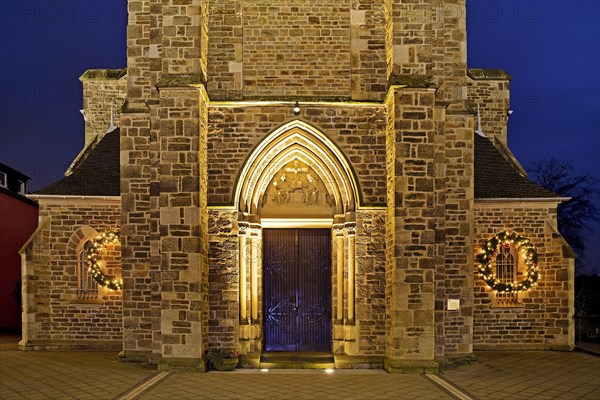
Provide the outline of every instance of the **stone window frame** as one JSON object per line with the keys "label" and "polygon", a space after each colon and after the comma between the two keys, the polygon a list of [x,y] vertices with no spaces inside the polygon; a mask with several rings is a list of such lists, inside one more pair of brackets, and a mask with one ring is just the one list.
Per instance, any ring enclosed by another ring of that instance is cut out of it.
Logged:
{"label": "stone window frame", "polygon": [[[509,247],[500,246],[500,252],[495,258],[493,268],[497,279],[501,282],[514,282],[519,280],[519,275],[523,264],[520,259],[516,246],[514,244]],[[523,305],[521,301],[521,292],[505,293],[501,293],[495,292],[492,306],[496,308],[505,308],[522,307]],[[502,257],[503,262],[499,264],[499,258]],[[500,266],[504,270],[508,271],[500,271]]]}
{"label": "stone window frame", "polygon": [[86,264],[82,254],[86,242],[90,242],[99,235],[97,230],[88,226],[79,226],[72,234],[68,243],[68,251],[70,255],[69,259],[73,261],[71,265],[74,265],[74,274],[72,288],[72,299],[71,303],[78,304],[103,304],[102,293],[101,287],[97,286],[97,293],[94,295],[91,294],[85,295],[80,294],[81,274],[82,269],[87,270],[87,264]]}
{"label": "stone window frame", "polygon": [[77,254],[77,300],[91,300],[98,299],[99,295],[99,286],[92,276],[88,269],[88,266],[86,260],[88,251],[91,249],[92,241],[86,237],[78,247]]}

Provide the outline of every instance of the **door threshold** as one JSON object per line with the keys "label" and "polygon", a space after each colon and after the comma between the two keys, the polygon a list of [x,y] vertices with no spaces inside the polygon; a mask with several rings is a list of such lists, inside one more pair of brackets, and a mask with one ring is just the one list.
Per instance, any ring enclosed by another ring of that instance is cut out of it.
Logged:
{"label": "door threshold", "polygon": [[275,369],[325,369],[334,368],[334,357],[332,352],[317,352],[313,351],[309,352],[299,351],[269,351],[267,352],[262,352],[260,359],[260,368]]}

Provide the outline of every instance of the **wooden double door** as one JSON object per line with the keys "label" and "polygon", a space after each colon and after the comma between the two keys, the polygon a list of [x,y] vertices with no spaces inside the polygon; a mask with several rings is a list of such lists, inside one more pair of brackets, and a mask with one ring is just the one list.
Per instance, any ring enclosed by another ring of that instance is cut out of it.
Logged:
{"label": "wooden double door", "polygon": [[263,234],[263,257],[264,331],[265,351],[331,351],[331,229],[264,229]]}

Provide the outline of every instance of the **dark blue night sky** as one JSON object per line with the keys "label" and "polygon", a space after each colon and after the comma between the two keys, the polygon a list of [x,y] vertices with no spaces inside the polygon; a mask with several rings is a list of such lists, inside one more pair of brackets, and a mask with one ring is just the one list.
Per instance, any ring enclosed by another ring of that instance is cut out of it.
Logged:
{"label": "dark blue night sky", "polygon": [[[470,0],[467,7],[469,68],[503,68],[513,75],[511,108],[515,111],[509,122],[509,146],[523,165],[547,157],[573,161],[578,173],[588,173],[600,179],[600,2],[596,0],[540,1]],[[0,160],[32,177],[30,189],[35,190],[59,179],[83,146],[83,119],[79,112],[82,107],[80,76],[87,68],[122,68],[126,66],[126,0],[1,0],[0,7]],[[600,273],[600,222],[589,242],[586,258]]]}

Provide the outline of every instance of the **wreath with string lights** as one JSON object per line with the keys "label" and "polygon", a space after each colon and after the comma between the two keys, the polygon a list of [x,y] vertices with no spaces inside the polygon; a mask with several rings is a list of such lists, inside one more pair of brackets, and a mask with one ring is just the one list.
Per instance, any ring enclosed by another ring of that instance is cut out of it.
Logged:
{"label": "wreath with string lights", "polygon": [[[534,286],[536,285],[539,278],[538,261],[538,253],[536,248],[529,239],[517,234],[503,231],[499,233],[487,241],[481,252],[477,257],[479,264],[478,268],[480,275],[489,287],[496,292],[507,293],[512,293],[530,290]],[[500,246],[508,248],[515,245],[518,252],[522,254],[527,268],[527,273],[524,280],[517,282],[500,282],[495,275],[491,264],[499,253]]]}
{"label": "wreath with string lights", "polygon": [[92,246],[87,255],[87,261],[88,269],[92,275],[93,279],[100,285],[110,290],[121,290],[123,285],[122,278],[112,278],[104,274],[101,270],[98,261],[100,254],[110,246],[120,243],[120,233],[117,231],[109,231],[111,232],[104,233],[92,241]]}

